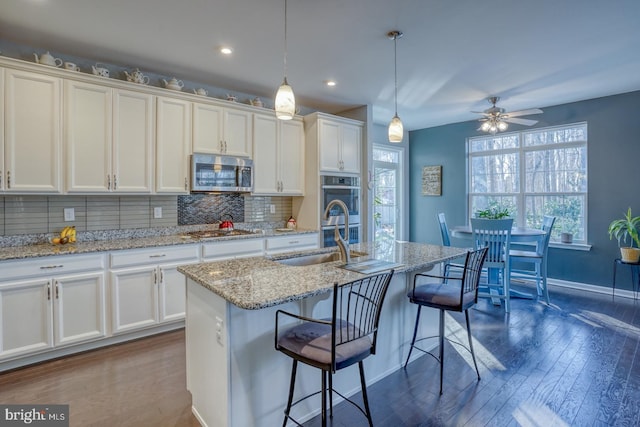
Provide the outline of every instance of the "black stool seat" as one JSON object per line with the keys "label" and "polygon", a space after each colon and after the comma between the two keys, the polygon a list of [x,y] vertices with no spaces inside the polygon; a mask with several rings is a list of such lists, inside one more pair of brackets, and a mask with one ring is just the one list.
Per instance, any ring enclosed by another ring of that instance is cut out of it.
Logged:
{"label": "black stool seat", "polygon": [[475,295],[472,293],[463,293],[462,298],[462,304],[460,300],[461,288],[461,283],[438,283],[436,284],[426,284],[418,286],[413,290],[408,292],[407,296],[409,297],[411,303],[429,306],[437,308],[449,307],[450,310],[456,310],[460,311],[459,308],[464,309],[475,304]]}
{"label": "black stool seat", "polygon": [[[292,357],[296,357],[308,364],[319,367],[331,368],[332,358],[332,330],[331,319],[321,319],[328,323],[321,323],[305,322],[288,330],[281,335],[277,342],[279,350]],[[364,359],[371,354],[372,346],[372,339],[367,335],[362,336],[362,331],[358,330],[353,324],[339,320],[337,336],[345,338],[359,336],[361,337],[356,339],[342,343],[336,341],[335,359],[336,371]]]}

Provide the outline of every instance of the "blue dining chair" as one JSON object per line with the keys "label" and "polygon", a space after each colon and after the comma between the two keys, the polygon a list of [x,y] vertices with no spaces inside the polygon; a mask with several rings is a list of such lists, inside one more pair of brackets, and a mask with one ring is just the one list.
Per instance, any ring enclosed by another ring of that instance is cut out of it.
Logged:
{"label": "blue dining chair", "polygon": [[509,254],[510,262],[532,264],[534,268],[533,270],[510,269],[512,277],[518,278],[522,277],[535,279],[536,283],[537,292],[540,297],[543,291],[548,305],[550,301],[547,284],[547,257],[550,238],[551,234],[556,218],[553,216],[548,216],[544,215],[541,229],[546,232],[543,238],[537,242],[535,251],[514,250],[510,250]]}
{"label": "blue dining chair", "polygon": [[513,223],[513,219],[495,219],[471,218],[472,238],[474,249],[488,248],[487,255],[483,266],[488,269],[487,284],[480,284],[481,288],[487,288],[489,292],[479,292],[478,296],[503,299],[505,302],[505,312],[510,312],[510,265],[509,258],[511,238],[511,231]]}
{"label": "blue dining chair", "polygon": [[[442,246],[451,246],[449,230],[446,222],[445,213],[438,213],[437,216],[441,234]],[[463,269],[465,264],[451,262],[450,260],[444,262],[443,275],[447,276],[450,268]]]}

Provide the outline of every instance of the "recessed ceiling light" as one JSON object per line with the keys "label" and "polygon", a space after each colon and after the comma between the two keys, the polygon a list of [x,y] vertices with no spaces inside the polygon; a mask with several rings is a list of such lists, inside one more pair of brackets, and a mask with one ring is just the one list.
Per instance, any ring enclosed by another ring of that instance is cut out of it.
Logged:
{"label": "recessed ceiling light", "polygon": [[336,82],[333,80],[328,80],[325,82],[327,86],[332,87],[336,86]]}
{"label": "recessed ceiling light", "polygon": [[230,55],[233,51],[233,49],[229,47],[225,46],[224,46],[220,48],[220,53],[221,53],[225,55]]}

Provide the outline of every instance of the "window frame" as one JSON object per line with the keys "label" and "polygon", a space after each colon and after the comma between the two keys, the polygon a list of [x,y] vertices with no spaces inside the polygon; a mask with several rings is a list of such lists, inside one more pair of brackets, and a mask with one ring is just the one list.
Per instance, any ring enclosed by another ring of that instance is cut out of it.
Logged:
{"label": "window frame", "polygon": [[[584,239],[574,239],[574,243],[580,245],[587,245],[588,239],[588,186],[589,182],[588,163],[588,143],[589,135],[587,122],[578,122],[568,124],[528,129],[511,132],[502,132],[496,137],[503,137],[513,135],[518,135],[518,147],[503,148],[479,151],[472,151],[472,142],[492,137],[488,135],[480,135],[467,138],[466,144],[467,206],[467,213],[469,218],[474,217],[473,206],[473,197],[481,196],[512,197],[516,199],[517,215],[515,219],[517,224],[526,226],[526,206],[528,197],[563,196],[578,196],[582,198],[584,204],[582,215]],[[585,148],[584,159],[584,170],[586,178],[585,189],[581,192],[527,192],[527,182],[526,157],[528,153],[549,151],[554,149],[577,148]],[[518,166],[518,191],[514,193],[472,193],[472,176],[473,158],[491,155],[499,155],[517,152]],[[525,135],[571,128],[584,128],[586,140],[557,143],[549,143],[542,145],[525,146]],[[559,230],[561,223],[557,221],[554,230]],[[561,240],[552,238],[552,242],[559,244]],[[553,233],[559,236],[560,231]]]}

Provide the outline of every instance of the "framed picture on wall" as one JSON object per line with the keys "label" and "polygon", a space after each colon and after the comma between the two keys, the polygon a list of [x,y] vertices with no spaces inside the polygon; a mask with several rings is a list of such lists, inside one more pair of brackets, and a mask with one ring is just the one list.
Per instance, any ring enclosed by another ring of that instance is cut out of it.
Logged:
{"label": "framed picture on wall", "polygon": [[422,172],[422,194],[425,196],[442,196],[442,168],[441,164],[436,166],[424,166]]}

